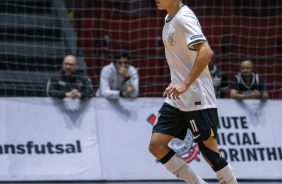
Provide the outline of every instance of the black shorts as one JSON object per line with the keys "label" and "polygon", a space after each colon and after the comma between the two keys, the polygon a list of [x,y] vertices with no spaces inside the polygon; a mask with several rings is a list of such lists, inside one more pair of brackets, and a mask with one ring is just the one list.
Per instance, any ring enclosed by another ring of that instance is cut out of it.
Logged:
{"label": "black shorts", "polygon": [[214,136],[217,140],[217,129],[219,122],[218,117],[217,108],[213,108],[194,111],[186,112],[180,110],[166,103],[164,103],[159,111],[158,117],[156,118],[155,123],[153,128],[153,132],[164,133],[162,134],[170,135],[176,138],[184,140],[188,129],[192,132],[194,141],[196,143],[201,142],[207,140],[210,136]]}

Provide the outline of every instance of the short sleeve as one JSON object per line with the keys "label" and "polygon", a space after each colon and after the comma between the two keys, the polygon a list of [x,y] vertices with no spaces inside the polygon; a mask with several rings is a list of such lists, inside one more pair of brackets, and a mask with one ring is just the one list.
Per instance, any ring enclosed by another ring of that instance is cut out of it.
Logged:
{"label": "short sleeve", "polygon": [[181,32],[186,40],[186,43],[189,49],[194,49],[193,45],[197,44],[198,43],[202,43],[207,42],[207,40],[203,33],[199,22],[195,15],[191,13],[187,13],[182,16],[181,17],[179,21],[179,25]]}

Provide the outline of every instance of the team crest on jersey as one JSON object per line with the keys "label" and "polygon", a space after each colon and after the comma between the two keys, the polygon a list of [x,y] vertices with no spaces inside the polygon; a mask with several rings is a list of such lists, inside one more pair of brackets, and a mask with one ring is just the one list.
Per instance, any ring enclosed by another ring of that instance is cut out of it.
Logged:
{"label": "team crest on jersey", "polygon": [[166,35],[168,35],[167,40],[169,46],[173,46],[175,44],[176,40],[174,40],[174,33],[172,32],[170,32]]}

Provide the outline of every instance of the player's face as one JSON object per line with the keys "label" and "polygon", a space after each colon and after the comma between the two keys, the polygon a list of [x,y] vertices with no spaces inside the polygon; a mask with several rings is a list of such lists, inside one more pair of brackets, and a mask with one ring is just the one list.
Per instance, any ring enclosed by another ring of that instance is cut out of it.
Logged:
{"label": "player's face", "polygon": [[64,71],[66,76],[68,76],[75,72],[77,68],[76,59],[72,56],[67,56],[66,58],[65,56],[62,67]]}
{"label": "player's face", "polygon": [[166,10],[170,8],[168,7],[171,7],[172,2],[176,0],[155,0],[157,8],[160,10],[162,10],[166,9]]}
{"label": "player's face", "polygon": [[240,71],[243,76],[251,76],[253,71],[253,67],[251,62],[249,61],[243,61],[241,64]]}

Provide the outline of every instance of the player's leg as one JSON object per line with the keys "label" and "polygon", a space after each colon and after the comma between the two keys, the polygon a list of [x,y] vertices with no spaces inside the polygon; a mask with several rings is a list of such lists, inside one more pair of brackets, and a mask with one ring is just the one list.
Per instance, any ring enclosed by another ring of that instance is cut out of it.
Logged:
{"label": "player's leg", "polygon": [[193,134],[194,142],[198,143],[199,148],[204,158],[211,167],[216,172],[218,180],[223,184],[237,184],[237,182],[232,168],[227,162],[221,155],[218,149],[217,140],[217,134],[218,118],[217,109],[203,109],[205,110],[196,111],[188,113],[186,117],[190,117],[190,124],[189,126]]}
{"label": "player's leg", "polygon": [[173,136],[162,134],[163,133],[154,132],[152,135],[149,147],[149,150],[153,156],[154,155],[158,160],[160,160],[167,155],[170,151],[170,147],[169,149],[168,144],[173,138]]}
{"label": "player's leg", "polygon": [[175,175],[178,178],[190,184],[206,184],[188,165],[184,159],[168,147],[168,143],[170,142],[173,137],[173,136],[162,134],[163,133],[154,132],[152,135],[150,144],[149,149],[152,154],[166,167],[168,171]]}
{"label": "player's leg", "polygon": [[220,183],[225,184],[237,184],[236,178],[235,178],[233,169],[229,163],[222,157],[218,149],[217,142],[217,140],[212,136],[208,138],[208,140],[201,142],[198,143],[199,148],[204,158],[207,162],[212,168],[215,172]]}
{"label": "player's leg", "polygon": [[187,132],[187,126],[183,122],[180,111],[177,109],[165,103],[164,104],[159,111],[159,115],[157,119],[153,128],[153,132],[150,143],[149,149],[152,154],[166,167],[168,171],[175,175],[178,178],[185,181],[190,184],[206,184],[202,179],[198,177],[188,165],[182,157],[178,155],[172,150],[168,147],[168,143],[172,140],[173,137],[178,137],[181,133],[182,138],[182,133]]}

